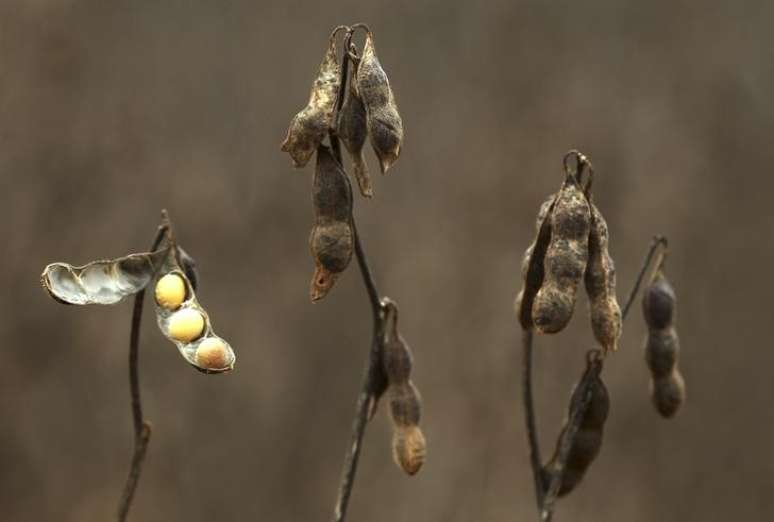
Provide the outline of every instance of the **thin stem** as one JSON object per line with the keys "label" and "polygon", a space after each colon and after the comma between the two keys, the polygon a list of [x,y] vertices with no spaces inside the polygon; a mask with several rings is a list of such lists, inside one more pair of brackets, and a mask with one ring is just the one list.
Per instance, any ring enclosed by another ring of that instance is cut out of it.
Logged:
{"label": "thin stem", "polygon": [[658,235],[653,237],[647,253],[634,285],[622,310],[622,319],[625,319],[640,287],[648,268],[652,261],[654,255],[660,246],[666,248],[668,244],[667,239],[665,236]]}
{"label": "thin stem", "polygon": [[[362,443],[369,417],[374,391],[375,376],[379,370],[383,316],[380,298],[353,215],[351,224],[353,232],[355,254],[372,310],[373,318],[373,333],[367,363],[358,397],[352,428],[351,442],[345,454],[342,474],[332,521],[341,522],[345,520],[349,501],[354,484]],[[333,120],[335,122],[342,107],[347,84],[350,57],[345,47],[342,60],[340,88]],[[329,136],[332,150],[338,162],[343,167],[340,145],[335,131],[332,127]],[[344,46],[348,45],[349,37],[346,37]],[[345,176],[349,185],[349,178]]]}
{"label": "thin stem", "polygon": [[[134,447],[131,465],[119,505],[118,512],[118,522],[124,522],[127,518],[141,472],[142,465],[146,452],[151,433],[151,425],[143,419],[142,406],[140,393],[138,361],[139,351],[139,338],[145,291],[143,288],[135,296],[131,325],[129,355],[129,372],[131,403],[134,431]],[[162,223],[159,228],[150,251],[155,252],[159,247],[163,239],[168,235],[170,228],[166,212],[162,210]]]}
{"label": "thin stem", "polygon": [[532,389],[532,367],[533,333],[532,329],[524,329],[522,333],[522,343],[523,351],[522,370],[523,374],[522,383],[522,391],[529,449],[530,462],[533,474],[536,499],[536,503],[540,509],[543,505],[543,486],[541,477],[542,467],[535,416]]}

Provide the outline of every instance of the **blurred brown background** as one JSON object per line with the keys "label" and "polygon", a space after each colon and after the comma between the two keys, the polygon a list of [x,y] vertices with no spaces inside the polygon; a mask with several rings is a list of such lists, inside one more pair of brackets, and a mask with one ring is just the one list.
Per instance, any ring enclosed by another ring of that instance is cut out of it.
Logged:
{"label": "blurred brown background", "polygon": [[[211,377],[194,372],[159,334],[148,306],[142,334],[141,377],[146,414],[155,429],[131,519],[154,521],[328,520],[333,504],[370,334],[370,310],[354,263],[329,298],[315,307],[308,302],[311,168],[295,172],[279,147],[291,117],[304,105],[332,26],[359,21],[369,22],[404,118],[406,138],[402,156],[388,177],[375,179],[376,200],[356,202],[356,217],[381,290],[401,304],[402,332],[415,351],[415,381],[423,393],[430,458],[419,476],[407,479],[390,460],[390,424],[382,410],[368,430],[349,520],[445,522],[535,520],[535,511],[520,403],[519,329],[512,313],[521,256],[531,240],[537,206],[562,181],[561,156],[572,146],[587,152],[596,167],[596,200],[610,224],[621,298],[627,294],[652,234],[667,233],[673,246],[668,268],[679,296],[679,325],[689,400],[673,421],[662,421],[651,407],[641,347],[644,332],[638,302],[626,325],[621,351],[609,360],[604,374],[614,402],[602,451],[579,490],[559,504],[559,521],[765,520],[774,509],[774,378],[770,335],[774,146],[774,70],[771,2],[461,2],[332,2],[4,0],[0,7],[0,225],[4,248],[0,278],[0,508],[7,521],[111,520],[127,472],[132,440],[126,363],[131,304],[83,308],[57,306],[37,284],[43,265],[58,260],[76,263],[148,249],[163,208],[168,208],[184,247],[199,261],[203,279],[200,296],[220,333],[238,350],[237,369],[227,376]],[[582,300],[570,329],[553,339],[538,338],[536,392],[544,455],[551,452],[585,348],[593,344]]]}

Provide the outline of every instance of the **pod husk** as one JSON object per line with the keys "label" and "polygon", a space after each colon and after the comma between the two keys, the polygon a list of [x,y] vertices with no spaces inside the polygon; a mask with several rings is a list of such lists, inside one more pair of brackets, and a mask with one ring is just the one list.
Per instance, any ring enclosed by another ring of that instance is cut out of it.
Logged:
{"label": "pod husk", "polygon": [[336,29],[330,38],[328,47],[319,68],[318,75],[312,87],[308,104],[291,121],[287,135],[282,145],[282,151],[289,153],[296,168],[300,168],[305,166],[331,128],[336,101],[340,87],[340,67],[336,54]]}
{"label": "pod husk", "polygon": [[367,31],[363,52],[357,69],[356,80],[357,91],[361,98],[366,109],[368,133],[373,150],[379,160],[382,174],[386,173],[399,156],[403,139],[403,123],[398,110],[394,95],[387,76],[383,69],[377,56],[371,32]]}
{"label": "pod husk", "polygon": [[66,263],[58,262],[47,265],[41,276],[41,284],[53,299],[63,304],[78,305],[97,304],[104,305],[118,303],[128,296],[133,295],[142,290],[151,282],[155,273],[162,264],[167,254],[167,248],[155,252],[134,254],[110,260],[97,260],[82,266],[73,266]]}

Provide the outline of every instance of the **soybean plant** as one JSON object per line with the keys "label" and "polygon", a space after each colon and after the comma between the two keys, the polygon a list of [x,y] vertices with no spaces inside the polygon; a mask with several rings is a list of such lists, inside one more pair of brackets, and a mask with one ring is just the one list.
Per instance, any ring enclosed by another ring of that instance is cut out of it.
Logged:
{"label": "soybean plant", "polygon": [[231,346],[214,332],[209,316],[196,297],[199,278],[195,261],[178,245],[166,212],[162,210],[162,222],[149,252],[130,255],[116,259],[95,261],[79,267],[60,262],[49,264],[43,271],[41,282],[52,298],[61,303],[75,305],[100,304],[114,304],[131,295],[135,296],[131,325],[129,348],[129,370],[132,416],[134,427],[134,449],[130,469],[119,504],[117,517],[120,522],[126,520],[139,479],[151,432],[151,425],[143,416],[139,385],[138,353],[139,349],[139,337],[145,288],[153,283],[157,324],[163,335],[174,344],[185,361],[196,369],[206,374],[226,373],[234,368],[235,355]]}
{"label": "soybean plant", "polygon": [[[593,167],[588,157],[573,149],[564,156],[564,181],[559,191],[544,202],[538,212],[535,239],[525,252],[521,266],[522,288],[515,301],[515,311],[523,332],[522,390],[527,438],[540,521],[551,521],[556,499],[573,491],[580,482],[601,449],[604,429],[610,407],[610,396],[601,376],[605,358],[618,349],[622,325],[656,252],[660,250],[658,266],[643,297],[643,309],[650,334],[646,343],[646,360],[652,375],[652,399],[661,416],[672,417],[684,399],[685,385],[677,366],[678,340],[673,326],[674,292],[663,276],[663,260],[666,254],[666,237],[655,236],[622,311],[616,299],[616,269],[609,251],[609,230],[603,215],[592,199]],[[587,351],[586,368],[572,393],[567,415],[551,459],[544,465],[540,454],[532,393],[532,365],[533,333],[554,334],[563,330],[573,315],[577,293],[582,281],[589,299],[591,329],[600,347]]]}
{"label": "soybean plant", "polygon": [[[350,181],[345,171],[340,144],[342,140],[351,158],[354,172],[361,194],[368,199],[374,196],[373,187],[363,151],[366,141],[370,142],[384,175],[399,157],[403,136],[403,125],[389,81],[377,57],[372,32],[365,24],[336,27],[331,34],[307,104],[291,121],[282,150],[289,153],[295,167],[304,167],[316,151],[316,163],[312,186],[312,196],[315,219],[309,241],[314,267],[309,294],[312,302],[318,302],[328,295],[337,280],[346,270],[353,255],[356,257],[372,310],[373,334],[366,368],[357,402],[351,442],[347,447],[339,489],[332,520],[338,522],[345,520],[349,498],[352,491],[366,425],[375,413],[380,397],[387,391],[394,428],[392,449],[395,462],[409,475],[417,473],[425,461],[426,441],[420,428],[421,402],[418,390],[410,378],[413,363],[409,347],[397,331],[398,308],[396,303],[378,292],[353,215],[354,200]],[[351,39],[358,29],[365,33],[365,42],[361,53]],[[337,36],[343,32],[344,36],[340,61],[337,56]]]}

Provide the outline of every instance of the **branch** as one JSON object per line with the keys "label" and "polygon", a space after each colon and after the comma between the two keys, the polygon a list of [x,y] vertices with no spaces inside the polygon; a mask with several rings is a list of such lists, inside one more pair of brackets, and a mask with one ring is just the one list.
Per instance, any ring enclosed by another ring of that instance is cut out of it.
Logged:
{"label": "branch", "polygon": [[522,333],[523,361],[522,359],[522,391],[529,450],[530,458],[530,462],[533,474],[535,488],[536,502],[539,509],[542,509],[544,492],[541,475],[542,466],[535,418],[533,397],[532,390],[532,367],[533,333],[532,329],[524,329]]}
{"label": "branch", "polygon": [[[352,220],[355,254],[372,310],[373,318],[373,331],[371,345],[353,420],[351,442],[345,454],[342,474],[332,520],[334,522],[341,522],[345,520],[349,501],[354,484],[362,442],[369,416],[369,412],[374,391],[375,376],[379,370],[381,345],[380,340],[382,325],[382,308],[379,295],[353,216]],[[345,48],[341,68],[341,78],[335,114],[332,121],[335,122],[343,103],[346,91],[350,58],[347,52],[351,35],[350,28],[345,41]],[[341,148],[335,131],[332,127],[329,137],[333,153],[343,170]],[[348,176],[344,176],[350,186],[350,193],[352,193],[351,185]]]}
{"label": "branch", "polygon": [[[138,358],[139,340],[145,290],[144,288],[135,295],[134,305],[131,323],[129,358],[129,374],[132,412],[134,429],[134,449],[130,468],[118,509],[118,522],[124,522],[127,518],[128,514],[140,476],[141,470],[151,433],[151,424],[143,419],[139,382]],[[150,251],[156,251],[164,238],[169,234],[170,227],[166,212],[162,210],[162,223],[159,228]]]}
{"label": "branch", "polygon": [[[523,358],[522,363],[523,382],[522,389],[531,466],[535,484],[537,504],[541,522],[551,522],[556,500],[563,478],[563,473],[581,421],[588,407],[591,397],[589,383],[599,375],[602,369],[602,363],[600,358],[590,362],[573,395],[567,427],[560,440],[555,470],[550,475],[549,484],[544,488],[542,461],[539,449],[539,439],[536,425],[532,389],[532,364],[533,334],[531,330],[523,330],[522,339]],[[666,248],[667,238],[659,235],[653,238],[639,273],[622,312],[622,321],[626,318],[647,271],[659,246]]]}
{"label": "branch", "polygon": [[668,242],[666,237],[661,235],[655,235],[652,240],[642,266],[632,289],[622,310],[622,319],[625,319],[640,287],[643,279],[657,249],[661,246],[665,249],[667,248]]}

